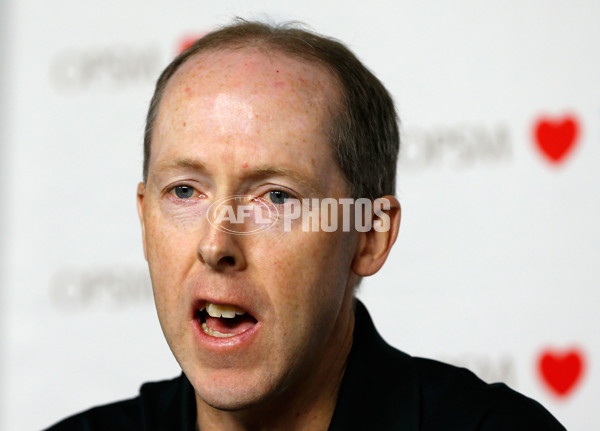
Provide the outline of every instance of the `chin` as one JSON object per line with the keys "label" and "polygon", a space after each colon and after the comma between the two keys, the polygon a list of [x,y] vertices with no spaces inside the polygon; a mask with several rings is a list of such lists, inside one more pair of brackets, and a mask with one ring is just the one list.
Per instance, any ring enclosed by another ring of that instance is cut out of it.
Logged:
{"label": "chin", "polygon": [[259,405],[270,398],[275,391],[266,384],[267,378],[261,379],[256,382],[237,377],[239,378],[224,379],[222,378],[204,379],[200,382],[190,380],[194,387],[197,399],[216,409],[227,411],[237,411],[247,409]]}
{"label": "chin", "polygon": [[264,400],[269,398],[267,395],[256,390],[240,388],[211,388],[207,390],[196,391],[196,398],[201,400],[206,404],[216,409],[226,411],[239,411],[254,407],[261,404]]}

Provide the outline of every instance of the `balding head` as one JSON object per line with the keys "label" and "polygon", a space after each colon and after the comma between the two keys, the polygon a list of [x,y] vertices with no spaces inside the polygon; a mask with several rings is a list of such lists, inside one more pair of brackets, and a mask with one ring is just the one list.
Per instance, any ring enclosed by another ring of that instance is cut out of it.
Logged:
{"label": "balding head", "polygon": [[399,146],[399,137],[396,112],[390,95],[378,79],[341,43],[298,28],[287,26],[274,26],[253,22],[239,21],[232,25],[206,35],[182,53],[164,70],[157,83],[147,117],[144,141],[144,181],[146,181],[151,154],[152,137],[156,118],[167,84],[180,67],[203,53],[222,50],[254,49],[269,53],[277,52],[302,61],[319,65],[331,74],[332,82],[338,82],[340,90],[339,103],[330,106],[331,114],[326,129],[336,162],[344,174],[352,196],[374,199],[381,196],[394,194],[397,157]]}

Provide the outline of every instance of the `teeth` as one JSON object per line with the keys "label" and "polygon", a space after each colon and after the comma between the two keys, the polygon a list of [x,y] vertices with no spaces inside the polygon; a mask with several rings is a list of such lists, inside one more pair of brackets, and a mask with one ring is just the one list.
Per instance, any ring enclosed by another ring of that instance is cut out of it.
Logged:
{"label": "teeth", "polygon": [[231,337],[235,335],[236,334],[225,334],[208,327],[207,326],[206,322],[203,322],[201,326],[203,330],[206,334],[214,337],[223,338]]}
{"label": "teeth", "polygon": [[245,314],[245,311],[239,308],[232,305],[220,305],[209,303],[207,303],[206,308],[207,313],[212,317],[216,317],[233,318],[237,315],[241,315]]}

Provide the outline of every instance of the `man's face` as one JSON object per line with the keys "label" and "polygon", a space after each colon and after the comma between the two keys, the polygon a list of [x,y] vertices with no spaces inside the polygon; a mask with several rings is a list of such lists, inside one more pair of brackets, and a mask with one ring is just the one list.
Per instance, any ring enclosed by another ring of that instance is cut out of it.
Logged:
{"label": "man's face", "polygon": [[[349,347],[352,328],[351,297],[355,278],[350,269],[357,243],[357,234],[345,232],[302,231],[301,222],[293,222],[288,232],[277,221],[270,229],[251,235],[237,235],[214,228],[205,216],[211,203],[231,195],[251,195],[250,204],[264,202],[281,210],[296,198],[349,198],[347,188],[325,135],[331,103],[339,98],[331,77],[323,69],[277,54],[244,49],[206,53],[187,61],[168,83],[155,124],[147,183],[139,195],[140,216],[143,224],[145,252],[149,263],[159,320],[170,348],[202,401],[222,409],[240,409],[297,389],[319,368],[335,363]],[[209,303],[246,313],[235,318],[211,317],[204,308],[220,311]]]}

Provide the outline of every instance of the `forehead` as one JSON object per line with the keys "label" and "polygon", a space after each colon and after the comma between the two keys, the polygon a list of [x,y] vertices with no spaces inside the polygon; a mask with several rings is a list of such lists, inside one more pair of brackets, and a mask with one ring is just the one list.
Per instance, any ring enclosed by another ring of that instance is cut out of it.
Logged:
{"label": "forehead", "polygon": [[[334,159],[327,137],[326,129],[329,125],[331,113],[338,105],[338,86],[335,80],[323,66],[298,60],[282,54],[244,48],[203,53],[183,64],[170,80],[166,88],[154,126],[150,165],[180,156],[182,152],[202,154],[211,162],[222,158],[230,163],[235,158],[247,158],[258,161],[271,160],[276,152],[278,163],[300,165],[322,158],[322,166],[315,166],[317,171],[331,170]],[[314,174],[321,174],[310,167]]]}
{"label": "forehead", "polygon": [[277,169],[295,173],[323,186],[346,189],[345,179],[332,149],[327,131],[330,125],[332,111],[337,110],[340,100],[337,82],[325,67],[295,59],[281,54],[246,48],[242,49],[208,52],[189,59],[171,78],[165,90],[153,128],[151,149],[148,168],[149,178],[182,160],[197,160],[212,177],[230,180],[250,175],[252,170]]}
{"label": "forehead", "polygon": [[207,91],[245,91],[249,93],[264,92],[278,93],[290,97],[295,93],[299,96],[306,96],[324,100],[328,100],[337,94],[337,83],[331,73],[327,71],[325,67],[315,62],[308,62],[277,51],[270,51],[265,47],[242,47],[235,49],[228,49],[208,51],[198,54],[187,61],[176,71],[169,81],[165,92],[174,92],[190,85],[201,85],[201,89]]}
{"label": "forehead", "polygon": [[338,107],[338,85],[332,75],[321,65],[302,61],[277,52],[267,52],[263,49],[253,48],[241,48],[206,52],[195,56],[182,65],[169,81],[159,108],[157,123],[170,117],[187,113],[185,108],[192,108],[204,103],[203,109],[212,111],[217,114],[236,113],[240,114],[240,119],[255,119],[262,114],[262,121],[285,120],[292,116],[301,121],[313,121],[314,125],[323,128],[327,127],[333,110]]}

